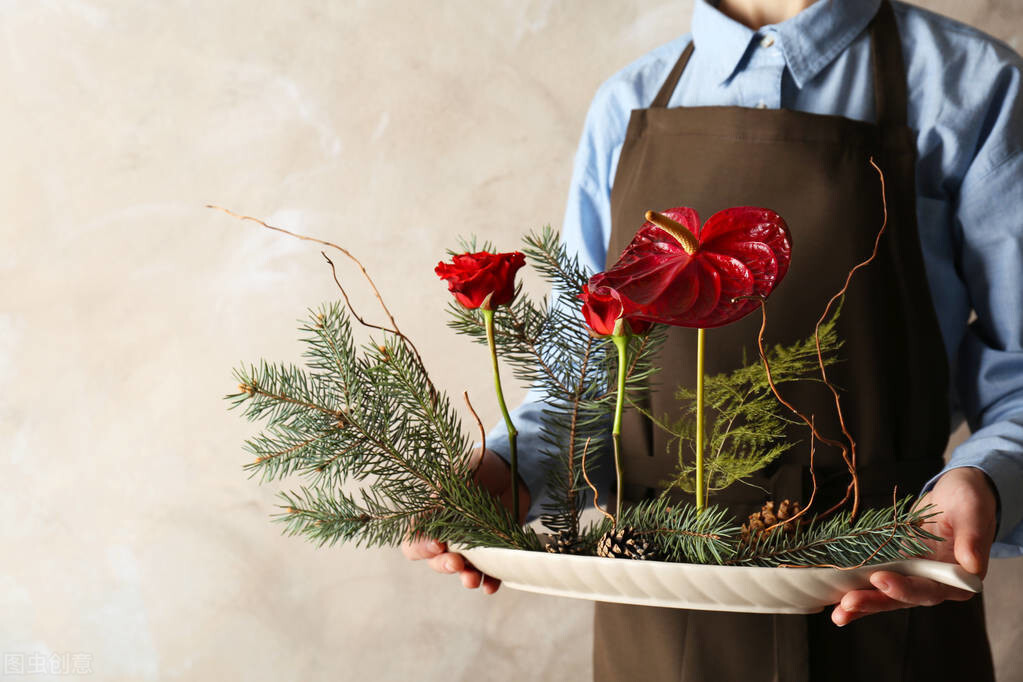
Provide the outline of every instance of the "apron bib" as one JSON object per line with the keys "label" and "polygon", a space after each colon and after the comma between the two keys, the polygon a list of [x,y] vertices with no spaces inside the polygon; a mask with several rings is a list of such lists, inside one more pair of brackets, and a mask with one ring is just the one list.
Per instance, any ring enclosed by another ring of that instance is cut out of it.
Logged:
{"label": "apron bib", "polygon": [[[703,220],[722,208],[745,205],[768,207],[783,216],[791,229],[793,254],[790,269],[769,300],[765,346],[791,343],[810,335],[829,298],[841,289],[849,270],[870,255],[884,216],[879,177],[868,161],[873,158],[886,174],[889,222],[876,261],[855,274],[840,316],[841,362],[829,369],[829,379],[841,388],[844,419],[857,444],[861,508],[891,505],[893,485],[903,494],[915,494],[940,468],[949,433],[947,360],[930,296],[917,233],[915,199],[916,136],[906,123],[907,87],[898,31],[890,4],[886,0],[870,25],[877,124],[837,116],[739,107],[666,107],[694,49],[687,46],[650,107],[632,112],[611,195],[612,232],[607,254],[610,267],[641,225],[645,211],[685,205],[695,208]],[[594,667],[596,680],[867,680],[879,682],[927,679],[993,680],[980,597],[968,601],[870,616],[840,629],[831,624],[828,611],[810,616],[781,616],[703,612],[597,603],[595,613]],[[794,427],[788,435],[800,443],[750,480],[756,487],[738,484],[709,496],[709,504],[727,505],[741,522],[767,499],[808,501],[810,493],[808,431]],[[623,422],[624,497],[631,503],[657,494],[678,463],[665,435],[632,410]],[[660,368],[644,398],[654,415],[676,415],[682,406],[673,398],[677,384],[695,388],[696,330],[673,327],[658,361]],[[761,315],[756,311],[739,322],[706,331],[706,374],[728,371],[757,356],[756,337]],[[823,385],[781,386],[782,393],[806,414],[813,414],[821,434],[839,441],[842,437],[832,396]],[[843,496],[850,478],[838,450],[816,443],[819,511]]]}

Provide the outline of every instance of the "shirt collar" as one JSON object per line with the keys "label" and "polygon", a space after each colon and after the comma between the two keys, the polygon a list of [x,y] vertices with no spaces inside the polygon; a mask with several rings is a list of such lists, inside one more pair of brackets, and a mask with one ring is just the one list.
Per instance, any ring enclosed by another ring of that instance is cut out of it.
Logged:
{"label": "shirt collar", "polygon": [[716,81],[722,84],[743,68],[743,60],[754,41],[769,32],[774,34],[797,86],[801,88],[842,52],[868,25],[876,13],[882,0],[819,0],[795,16],[781,23],[764,26],[757,33],[716,9],[717,0],[697,0],[694,6],[692,33],[696,49],[705,54]]}

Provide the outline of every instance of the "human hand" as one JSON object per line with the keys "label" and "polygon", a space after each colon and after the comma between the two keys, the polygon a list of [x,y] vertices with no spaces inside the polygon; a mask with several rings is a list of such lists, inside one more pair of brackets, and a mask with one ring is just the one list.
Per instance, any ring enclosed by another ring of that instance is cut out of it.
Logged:
{"label": "human hand", "polygon": [[[925,526],[926,530],[942,538],[945,542],[928,542],[933,551],[928,558],[958,564],[967,571],[983,578],[987,571],[990,550],[996,533],[996,515],[997,501],[994,486],[986,474],[976,468],[963,467],[950,470],[939,479],[932,490],[921,498],[919,506],[932,504],[941,514]],[[887,571],[877,571],[869,577],[873,588],[847,592],[832,612],[832,622],[841,627],[861,617],[877,613],[916,606],[933,606],[946,600],[965,601],[975,595],[971,592],[951,587],[924,578],[910,577]]]}
{"label": "human hand", "polygon": [[[447,544],[430,538],[410,538],[403,542],[401,548],[405,557],[413,561],[424,560],[433,570],[443,574],[458,574],[464,587],[468,589],[476,589],[482,587],[485,594],[493,594],[500,587],[500,581],[477,570],[460,554],[448,551]],[[475,452],[470,465],[477,466],[475,480],[485,489],[498,498],[507,509],[512,509],[512,497],[510,481],[510,468],[501,458],[490,450]],[[523,522],[530,505],[530,495],[525,485],[519,480],[520,512],[522,516],[518,521]]]}

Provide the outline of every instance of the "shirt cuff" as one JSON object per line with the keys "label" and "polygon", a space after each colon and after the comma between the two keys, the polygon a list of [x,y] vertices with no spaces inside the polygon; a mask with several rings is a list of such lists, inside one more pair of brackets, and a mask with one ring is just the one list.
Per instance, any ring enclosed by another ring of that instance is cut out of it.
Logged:
{"label": "shirt cuff", "polygon": [[952,469],[964,467],[975,468],[985,473],[994,484],[999,504],[998,530],[990,555],[996,558],[1022,556],[1023,552],[1023,454],[1019,450],[1020,444],[1015,441],[1014,434],[1003,433],[999,423],[979,430],[954,451],[947,465],[922,488],[924,493],[930,491],[940,477]]}

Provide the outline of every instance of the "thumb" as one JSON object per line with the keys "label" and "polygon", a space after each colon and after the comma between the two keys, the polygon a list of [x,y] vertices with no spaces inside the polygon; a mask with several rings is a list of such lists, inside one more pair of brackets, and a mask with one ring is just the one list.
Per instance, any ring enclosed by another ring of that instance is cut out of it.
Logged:
{"label": "thumb", "polygon": [[954,553],[955,561],[967,571],[983,578],[987,570],[991,543],[987,531],[987,525],[977,508],[971,508],[960,511],[952,521]]}
{"label": "thumb", "polygon": [[997,506],[997,493],[987,474],[977,468],[962,467],[952,469],[941,476],[931,493],[930,498],[942,513],[942,523],[948,532],[940,533],[952,543],[950,549],[954,560],[968,572],[983,578],[987,572],[990,550],[995,537]]}

